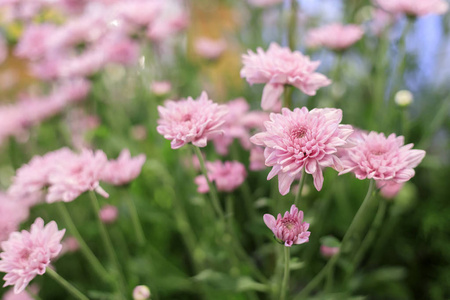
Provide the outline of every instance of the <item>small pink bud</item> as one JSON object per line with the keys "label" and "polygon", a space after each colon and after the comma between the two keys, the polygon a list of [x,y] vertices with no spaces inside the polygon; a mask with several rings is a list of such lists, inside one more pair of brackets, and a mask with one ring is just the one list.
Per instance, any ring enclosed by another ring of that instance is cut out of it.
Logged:
{"label": "small pink bud", "polygon": [[320,247],[320,251],[323,257],[328,258],[332,257],[333,256],[339,252],[339,247],[331,247],[323,245]]}
{"label": "small pink bud", "polygon": [[135,287],[133,291],[133,300],[145,300],[150,298],[151,294],[150,290],[147,286],[143,285],[139,285]]}
{"label": "small pink bud", "polygon": [[118,208],[112,205],[107,205],[103,207],[102,207],[99,213],[99,216],[103,223],[104,222],[106,224],[112,223],[117,219],[118,215]]}

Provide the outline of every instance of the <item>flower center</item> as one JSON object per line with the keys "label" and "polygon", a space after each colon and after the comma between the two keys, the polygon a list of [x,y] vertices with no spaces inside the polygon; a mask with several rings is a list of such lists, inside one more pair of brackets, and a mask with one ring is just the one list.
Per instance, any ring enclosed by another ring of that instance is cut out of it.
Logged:
{"label": "flower center", "polygon": [[299,139],[304,137],[305,136],[307,132],[307,128],[305,126],[301,126],[296,128],[295,128],[291,131],[291,135],[294,137]]}
{"label": "flower center", "polygon": [[388,151],[381,145],[379,145],[374,147],[370,150],[371,154],[378,156],[385,154]]}
{"label": "flower center", "polygon": [[283,225],[289,230],[292,230],[295,226],[295,222],[294,222],[291,220],[282,220]]}
{"label": "flower center", "polygon": [[182,116],[181,121],[184,122],[191,121],[192,117],[191,114],[186,114]]}

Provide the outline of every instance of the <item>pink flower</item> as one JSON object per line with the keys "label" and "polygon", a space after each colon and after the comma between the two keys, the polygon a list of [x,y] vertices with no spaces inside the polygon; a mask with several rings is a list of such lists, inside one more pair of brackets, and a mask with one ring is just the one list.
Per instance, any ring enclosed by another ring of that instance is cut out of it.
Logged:
{"label": "pink flower", "polygon": [[227,112],[226,106],[217,104],[208,99],[206,92],[202,92],[199,98],[194,101],[191,97],[178,101],[166,101],[165,106],[158,106],[160,118],[158,121],[157,131],[167,139],[171,141],[171,145],[172,149],[177,149],[190,142],[196,146],[204,148],[207,144],[207,140],[223,132],[219,129],[225,121],[224,117]]}
{"label": "pink flower", "polygon": [[250,4],[256,7],[265,7],[278,4],[283,2],[283,0],[248,0],[249,4]]}
{"label": "pink flower", "polygon": [[47,53],[48,49],[48,37],[52,36],[57,30],[55,26],[51,24],[31,24],[26,28],[21,36],[18,44],[15,49],[15,55],[16,55],[22,58],[27,58],[32,60],[36,60],[41,58]]}
{"label": "pink flower", "polygon": [[194,42],[194,48],[196,53],[200,56],[209,59],[215,59],[219,57],[226,49],[227,45],[225,40],[223,39],[218,39],[218,40],[206,38],[207,37],[199,37],[201,38],[197,38]]}
{"label": "pink flower", "polygon": [[79,154],[73,153],[67,160],[56,166],[56,167],[50,174],[48,179],[50,185],[46,199],[49,204],[58,201],[71,202],[84,192],[89,191],[95,191],[106,198],[110,196],[100,187],[99,183],[102,173],[107,163],[107,158],[104,152],[100,150],[95,151],[85,149]]}
{"label": "pink flower", "polygon": [[168,81],[153,81],[149,89],[155,94],[159,96],[164,95],[170,92],[171,88],[171,83]]}
{"label": "pink flower", "polygon": [[320,63],[319,61],[310,61],[309,57],[304,55],[298,51],[293,52],[288,48],[283,48],[275,43],[271,43],[266,53],[261,48],[257,48],[257,54],[249,50],[247,55],[242,56],[244,66],[240,73],[241,77],[246,78],[249,84],[265,83],[266,85],[263,91],[261,106],[264,110],[268,110],[275,106],[284,89],[285,84],[293,85],[304,93],[311,96],[316,94],[316,90],[328,85],[332,82],[322,74],[314,72]]}
{"label": "pink flower", "polygon": [[253,171],[257,171],[266,169],[264,153],[264,148],[263,148],[259,146],[255,146],[250,149],[250,162],[249,169]]}
{"label": "pink flower", "polygon": [[301,108],[295,108],[293,112],[284,107],[281,114],[270,113],[270,121],[265,122],[266,131],[255,135],[250,140],[254,144],[266,147],[264,153],[266,166],[273,166],[272,170],[268,175],[268,180],[278,175],[280,194],[285,195],[289,192],[291,184],[304,168],[307,173],[313,175],[315,188],[320,191],[324,181],[322,169],[328,167],[341,171],[343,167],[336,154],[339,148],[346,146],[346,140],[353,131],[350,125],[341,125],[342,113],[340,109],[327,108],[323,109],[314,109],[310,111],[305,107]]}
{"label": "pink flower", "polygon": [[402,13],[413,16],[421,16],[429,14],[445,14],[448,10],[449,6],[447,2],[443,0],[374,0],[374,3],[378,5],[383,9],[393,14]]}
{"label": "pink flower", "polygon": [[140,173],[143,165],[146,159],[145,155],[141,154],[131,159],[130,151],[128,149],[124,149],[120,154],[117,160],[111,160],[105,165],[101,174],[101,181],[103,181],[115,185],[123,185],[128,183],[136,178]]}
{"label": "pink flower", "polygon": [[6,240],[11,233],[18,230],[21,222],[25,221],[29,215],[29,206],[20,199],[16,199],[4,193],[0,193],[0,242]]}
{"label": "pink flower", "polygon": [[404,137],[392,134],[387,137],[382,133],[371,132],[367,133],[361,132],[358,140],[356,146],[348,149],[344,153],[341,158],[344,168],[340,171],[339,175],[350,172],[353,172],[358,179],[362,180],[367,178],[379,181],[393,181],[397,183],[402,183],[407,181],[415,175],[414,168],[421,162],[425,155],[425,151],[421,150],[411,150],[413,144],[404,145]]}
{"label": "pink flower", "polygon": [[[4,294],[2,300],[31,300],[36,299],[28,293],[28,291],[23,291],[19,293],[18,294],[14,293],[13,289],[10,289]],[[37,295],[39,291],[39,287],[37,285],[33,284],[27,289],[35,295]]]}
{"label": "pink flower", "polygon": [[[244,165],[239,162],[235,161],[227,161],[223,163],[220,161],[216,161],[214,162],[207,162],[206,165],[209,180],[215,183],[218,191],[230,192],[234,190],[241,185],[244,181],[247,175]],[[206,179],[203,174],[196,177],[195,181],[198,185],[198,192],[205,193],[209,191]]]}
{"label": "pink flower", "polygon": [[116,206],[110,205],[106,205],[102,207],[99,212],[99,216],[102,222],[106,224],[112,223],[117,219],[118,215],[118,210]]}
{"label": "pink flower", "polygon": [[387,199],[391,199],[395,197],[400,191],[403,187],[405,183],[397,183],[394,181],[378,181],[376,182],[377,188],[381,189],[380,190],[380,193],[383,197]]}
{"label": "pink flower", "polygon": [[137,285],[133,290],[133,300],[145,300],[149,299],[151,294],[150,290],[147,286],[143,285]]}
{"label": "pink flower", "polygon": [[125,2],[119,2],[112,7],[122,19],[123,18],[125,22],[135,23],[139,26],[145,26],[151,24],[158,16],[160,12],[161,8],[161,4],[156,1],[131,1],[129,0]]}
{"label": "pink flower", "polygon": [[78,241],[75,237],[71,236],[67,237],[62,241],[62,249],[59,255],[60,256],[64,255],[63,254],[75,252],[79,250],[80,246]]}
{"label": "pink flower", "polygon": [[298,208],[294,205],[292,205],[289,212],[286,211],[283,217],[279,213],[276,220],[274,216],[269,214],[265,214],[263,218],[265,223],[269,229],[271,229],[277,239],[284,243],[285,246],[290,247],[294,244],[301,244],[305,243],[309,241],[310,232],[308,230],[310,224],[303,222],[303,212],[298,210]]}
{"label": "pink flower", "polygon": [[44,222],[41,218],[37,218],[31,226],[30,232],[23,230],[20,232],[15,232],[10,235],[9,239],[1,244],[4,251],[0,255],[0,271],[7,273],[4,277],[5,282],[4,286],[14,285],[14,292],[19,293],[23,291],[29,283],[35,276],[44,274],[52,259],[56,257],[62,249],[61,240],[65,232],[65,229],[59,231],[56,223],[53,220],[44,227]]}
{"label": "pink flower", "polygon": [[332,257],[333,256],[339,252],[339,247],[331,247],[323,245],[320,246],[320,251],[323,257],[328,258]]}
{"label": "pink flower", "polygon": [[349,47],[362,38],[364,34],[363,30],[360,26],[354,25],[343,25],[338,23],[334,23],[318,28],[312,29],[308,31],[307,36],[306,42],[309,47],[316,47],[323,46],[330,49],[335,50],[341,50],[345,49]]}

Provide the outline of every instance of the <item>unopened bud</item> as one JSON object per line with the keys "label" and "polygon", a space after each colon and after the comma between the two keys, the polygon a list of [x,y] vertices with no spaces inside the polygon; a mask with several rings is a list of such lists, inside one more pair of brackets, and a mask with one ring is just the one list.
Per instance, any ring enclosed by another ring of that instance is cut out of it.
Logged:
{"label": "unopened bud", "polygon": [[149,299],[151,295],[150,290],[147,286],[143,285],[139,285],[135,287],[133,291],[133,300],[145,300]]}
{"label": "unopened bud", "polygon": [[398,106],[402,107],[406,107],[410,105],[413,101],[413,96],[411,92],[407,90],[401,90],[397,92],[395,96],[395,102]]}

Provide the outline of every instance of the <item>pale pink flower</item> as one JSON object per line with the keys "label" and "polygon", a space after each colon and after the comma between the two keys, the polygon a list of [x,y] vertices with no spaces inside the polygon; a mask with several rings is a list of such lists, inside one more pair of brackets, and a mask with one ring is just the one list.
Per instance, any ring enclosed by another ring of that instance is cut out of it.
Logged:
{"label": "pale pink flower", "polygon": [[11,233],[18,230],[21,222],[25,221],[29,215],[29,206],[20,199],[16,199],[0,191],[0,242],[6,240]]}
{"label": "pale pink flower", "polygon": [[215,59],[219,57],[225,51],[227,47],[227,42],[223,39],[212,39],[204,37],[199,37],[201,38],[197,38],[194,42],[194,48],[196,53],[200,56],[209,59]]}
{"label": "pale pink flower", "polygon": [[345,25],[338,23],[333,23],[317,28],[309,30],[307,34],[306,42],[309,47],[317,47],[322,46],[334,50],[343,50],[349,47],[361,39],[364,34],[363,30],[360,26],[351,24],[349,25]]}
{"label": "pale pink flower", "polygon": [[269,214],[265,214],[263,218],[265,223],[269,229],[271,229],[276,238],[281,242],[283,242],[285,246],[290,247],[294,244],[301,244],[305,243],[309,241],[310,232],[307,231],[309,227],[309,223],[303,222],[303,212],[298,210],[298,208],[294,205],[292,205],[289,212],[287,210],[282,218],[282,214],[278,214],[277,219],[273,216]]}
{"label": "pale pink flower", "polygon": [[67,237],[62,241],[62,249],[59,255],[60,256],[64,255],[63,254],[75,252],[79,250],[80,246],[78,241],[75,237],[71,236]]}
{"label": "pale pink flower", "polygon": [[[211,182],[215,182],[218,191],[230,192],[234,190],[241,185],[244,181],[247,175],[244,165],[239,162],[235,161],[227,161],[223,163],[220,161],[213,162],[206,162],[206,165],[208,177]],[[196,177],[195,181],[198,185],[198,191],[201,193],[205,193],[209,191],[206,179],[203,174]]]}
{"label": "pale pink flower", "polygon": [[121,36],[110,36],[109,38],[105,39],[96,46],[100,49],[98,51],[103,51],[106,56],[106,61],[109,63],[115,63],[123,65],[129,65],[134,63],[138,60],[140,49],[139,45],[135,42],[128,38]]}
{"label": "pale pink flower", "polygon": [[393,181],[397,183],[402,183],[407,181],[415,175],[414,168],[421,162],[425,155],[425,151],[421,150],[411,150],[413,144],[404,145],[404,137],[392,134],[387,137],[382,133],[373,132],[367,133],[362,132],[355,147],[350,148],[345,151],[341,158],[344,167],[339,174],[353,172],[358,179],[362,180],[367,178],[379,181]]}
{"label": "pale pink flower", "polygon": [[117,159],[118,160],[111,160],[107,162],[102,171],[100,180],[114,185],[123,185],[128,183],[136,178],[140,173],[143,165],[146,159],[146,155],[141,154],[132,158],[129,150],[124,148]]}
{"label": "pale pink flower", "polygon": [[168,81],[153,81],[150,86],[150,90],[156,95],[160,96],[169,93],[172,88],[171,83]]}
{"label": "pale pink flower", "polygon": [[29,283],[35,276],[44,274],[52,259],[56,257],[62,249],[61,240],[65,232],[65,229],[59,231],[56,223],[53,220],[44,227],[44,222],[41,218],[37,218],[31,226],[30,232],[23,230],[20,232],[14,232],[10,235],[9,239],[1,244],[3,251],[0,255],[0,271],[7,273],[4,277],[5,282],[4,286],[14,285],[14,292],[19,293],[23,291]]}
{"label": "pale pink flower", "polygon": [[150,24],[157,19],[158,15],[161,10],[161,2],[153,1],[141,1],[137,0],[131,1],[129,0],[125,2],[119,2],[115,4],[113,8],[120,17],[124,19],[125,22],[135,23],[140,26],[146,26]]}
{"label": "pale pink flower", "polygon": [[307,173],[313,175],[315,188],[320,191],[324,181],[322,169],[328,167],[341,171],[343,167],[336,154],[339,148],[346,146],[346,140],[353,131],[351,125],[341,125],[342,113],[341,109],[314,109],[310,111],[305,107],[301,108],[295,108],[293,112],[283,107],[281,114],[270,113],[270,121],[265,122],[266,131],[255,135],[251,138],[251,142],[257,145],[266,147],[264,152],[266,166],[274,167],[268,175],[268,180],[278,175],[280,194],[285,195],[289,192],[291,184],[304,168]]}
{"label": "pale pink flower", "polygon": [[393,15],[381,9],[375,9],[372,11],[372,15],[373,19],[370,23],[370,27],[373,32],[377,35],[380,35],[388,26],[392,25],[396,17]]}
{"label": "pale pink flower", "polygon": [[283,3],[283,0],[248,0],[248,3],[256,7],[265,7],[278,4],[281,3]]}
{"label": "pale pink flower", "polygon": [[222,134],[221,127],[225,121],[224,117],[227,112],[226,106],[217,104],[208,99],[206,92],[202,92],[199,98],[195,100],[190,97],[177,101],[166,101],[164,106],[158,106],[160,118],[158,121],[157,131],[167,139],[171,141],[171,145],[172,149],[177,149],[190,142],[194,145],[200,147],[205,147],[207,144],[207,140],[212,138],[218,134]]}
{"label": "pale pink flower", "polygon": [[250,159],[249,157],[250,162],[249,169],[253,171],[257,171],[266,169],[264,153],[264,148],[263,148],[259,146],[255,146],[250,149]]}
{"label": "pale pink flower", "polygon": [[326,258],[330,258],[339,252],[339,247],[331,247],[323,245],[321,245],[320,248],[321,255]]}
{"label": "pale pink flower", "polygon": [[315,72],[321,61],[311,61],[308,57],[297,51],[292,52],[289,48],[281,47],[275,43],[271,43],[266,53],[261,48],[257,48],[257,54],[249,50],[247,55],[242,56],[243,63],[244,65],[240,73],[241,77],[245,77],[249,84],[253,84],[266,83],[263,92],[261,105],[264,110],[268,110],[275,106],[284,89],[284,85],[288,84],[294,86],[307,95],[311,96],[316,94],[317,89],[331,84],[330,80],[322,74]]}
{"label": "pale pink flower", "polygon": [[37,295],[39,291],[39,287],[35,284],[33,284],[26,290],[28,291],[23,291],[19,293],[15,294],[13,289],[8,290],[3,296],[2,300],[31,300],[36,299],[27,292],[29,291],[35,295]]}
{"label": "pale pink flower", "polygon": [[22,58],[26,58],[32,60],[36,60],[42,58],[48,51],[48,38],[54,34],[57,30],[56,26],[52,24],[31,24],[26,28],[21,36],[19,41],[15,49],[14,54]]}
{"label": "pale pink flower", "polygon": [[119,214],[117,207],[112,205],[106,205],[102,207],[99,212],[99,217],[103,223],[108,224],[115,222],[118,216],[118,212]]}
{"label": "pale pink flower", "polygon": [[400,191],[403,187],[405,183],[398,183],[394,181],[376,181],[377,188],[381,189],[380,190],[380,193],[383,197],[387,199],[391,199],[395,197]]}
{"label": "pale pink flower", "polygon": [[393,14],[402,13],[412,16],[421,16],[431,14],[444,14],[448,11],[449,5],[446,1],[442,0],[373,0],[376,5],[380,6],[384,10]]}
{"label": "pale pink flower", "polygon": [[45,200],[49,203],[60,201],[68,202],[72,201],[86,191],[95,191],[106,198],[110,196],[100,187],[99,182],[102,173],[107,163],[107,158],[104,152],[100,150],[95,151],[85,149],[79,154],[73,153],[69,159],[56,166],[56,168],[49,174],[49,184],[48,193]]}
{"label": "pale pink flower", "polygon": [[147,286],[143,285],[137,285],[133,290],[133,300],[145,300],[149,299],[151,294],[150,290]]}

